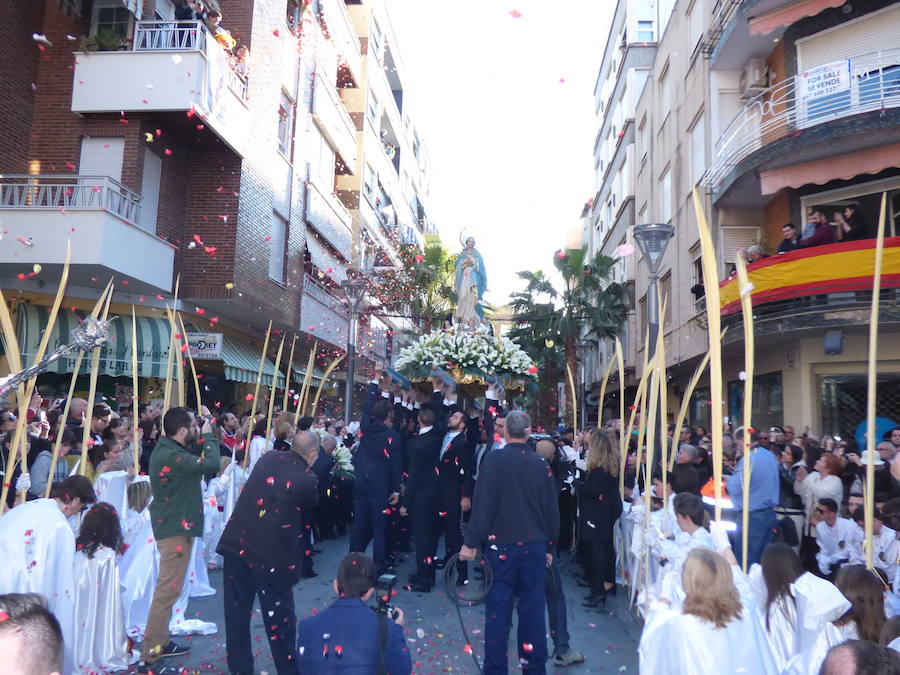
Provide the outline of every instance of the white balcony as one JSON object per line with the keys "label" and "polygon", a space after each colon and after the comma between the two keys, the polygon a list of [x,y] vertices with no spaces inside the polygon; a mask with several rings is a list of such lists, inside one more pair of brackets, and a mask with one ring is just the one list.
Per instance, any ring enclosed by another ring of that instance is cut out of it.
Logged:
{"label": "white balcony", "polygon": [[352,259],[353,240],[351,215],[336,196],[324,186],[320,185],[314,177],[307,182],[307,221],[329,244],[336,251],[347,261]]}
{"label": "white balcony", "polygon": [[301,330],[320,340],[325,340],[338,347],[346,347],[349,323],[346,311],[339,299],[323,286],[307,274],[304,279],[304,286],[301,302]]}
{"label": "white balcony", "polygon": [[712,165],[703,177],[703,185],[715,189],[732,169],[751,154],[772,143],[800,133],[806,129],[864,113],[900,107],[900,49],[895,48],[856,56],[841,62],[841,75],[833,77],[834,85],[818,94],[801,74],[787,78],[750,99],[734,119],[730,122],[716,142]]}
{"label": "white balcony", "polygon": [[196,112],[197,122],[206,125],[237,153],[243,155],[247,144],[250,112],[247,106],[247,81],[231,68],[225,52],[200,22],[150,22],[136,22],[133,42],[129,50],[76,53],[71,111],[78,113],[159,112]]}
{"label": "white balcony", "polygon": [[349,70],[357,84],[361,81],[361,53],[360,44],[345,4],[343,0],[322,0],[321,6],[328,32],[338,52],[339,62]]}
{"label": "white balcony", "polygon": [[128,283],[130,290],[136,292],[172,291],[174,249],[170,244],[139,227],[141,197],[109,177],[40,175],[7,175],[0,178],[0,218],[9,233],[0,247],[0,277],[12,277],[33,274],[35,264],[42,266],[36,280],[56,277],[65,261],[67,241],[72,243],[70,284],[85,286],[105,285],[111,276]]}
{"label": "white balcony", "polygon": [[338,154],[350,173],[354,173],[356,168],[357,154],[357,144],[356,127],[338,95],[336,88],[324,80],[320,74],[316,74],[313,104],[313,117],[317,125]]}

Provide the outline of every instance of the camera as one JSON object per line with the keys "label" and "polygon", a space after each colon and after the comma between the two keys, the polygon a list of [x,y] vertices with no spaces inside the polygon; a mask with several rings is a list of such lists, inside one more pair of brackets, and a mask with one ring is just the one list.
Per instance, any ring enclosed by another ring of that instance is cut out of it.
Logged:
{"label": "camera", "polygon": [[376,606],[372,608],[377,614],[382,613],[392,620],[396,619],[398,615],[395,609],[389,604],[392,596],[397,577],[392,574],[381,574],[376,581],[375,590]]}

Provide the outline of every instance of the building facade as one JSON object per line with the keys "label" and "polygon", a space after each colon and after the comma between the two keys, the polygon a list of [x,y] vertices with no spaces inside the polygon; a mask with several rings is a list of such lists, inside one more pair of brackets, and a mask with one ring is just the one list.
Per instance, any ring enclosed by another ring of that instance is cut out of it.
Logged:
{"label": "building facade", "polygon": [[[69,323],[90,310],[109,279],[114,279],[112,314],[127,317],[133,304],[140,318],[141,377],[158,378],[168,358],[169,331],[164,306],[176,303],[192,336],[221,342],[208,359],[198,348],[198,362],[211,402],[238,403],[255,382],[263,334],[271,320],[274,346],[285,336],[284,372],[289,344],[297,335],[293,382],[302,380],[309,351],[318,340],[322,365],[346,346],[348,319],[339,286],[351,268],[365,267],[358,226],[339,184],[359,173],[363,149],[350,104],[366,86],[364,51],[351,14],[370,5],[339,0],[224,0],[204,4],[221,12],[220,23],[180,14],[182,3],[169,0],[50,0],[32,3],[6,3],[3,52],[16,73],[3,83],[4,98],[10,102],[0,134],[0,211],[5,235],[0,243],[0,282],[15,311],[25,354],[37,343],[70,242],[71,266],[65,304]],[[107,397],[130,371],[130,329],[104,355]],[[364,323],[359,338],[362,354],[375,362],[389,355],[387,328]],[[270,357],[264,368],[264,384],[271,383],[275,368]],[[67,335],[59,326],[54,340],[65,344]],[[237,55],[246,46],[249,58]]]}
{"label": "building facade", "polygon": [[[894,49],[900,28],[900,6],[892,2],[815,0],[805,2],[677,0],[660,38],[650,72],[635,111],[634,170],[635,222],[671,222],[676,229],[661,265],[660,295],[668,299],[664,327],[672,418],[696,364],[707,350],[699,241],[690,191],[697,187],[715,237],[722,284],[723,348],[726,399],[720,413],[738,419],[742,410],[743,328],[735,282],[727,280],[739,251],[758,243],[770,257],[749,266],[755,295],[756,370],[753,419],[756,427],[787,424],[845,437],[856,435],[865,413],[865,360],[874,258],[872,253],[882,193],[887,193],[887,236],[881,289],[878,414],[895,421],[900,420],[898,325],[895,295],[900,267],[897,251],[900,222],[900,181],[898,109],[900,105],[900,54]],[[806,231],[813,207],[826,207],[836,243],[778,256],[783,224],[793,223]],[[646,328],[647,274],[638,253],[634,254],[636,373],[640,373],[642,336]],[[866,223],[861,240],[840,240],[837,212],[854,204]],[[689,420],[706,427],[714,410],[704,378],[689,405]]]}

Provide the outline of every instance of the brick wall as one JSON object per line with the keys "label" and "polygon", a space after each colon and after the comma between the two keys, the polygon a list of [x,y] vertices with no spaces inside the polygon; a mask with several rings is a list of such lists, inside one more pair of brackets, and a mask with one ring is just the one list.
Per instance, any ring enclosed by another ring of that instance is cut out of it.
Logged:
{"label": "brick wall", "polygon": [[28,150],[35,100],[35,92],[33,88],[37,83],[38,63],[41,52],[31,37],[32,33],[42,33],[44,6],[40,0],[30,2],[4,2],[3,19],[0,23],[0,57],[5,65],[2,89],[4,113],[3,122],[0,126],[0,173],[26,173],[28,165]]}

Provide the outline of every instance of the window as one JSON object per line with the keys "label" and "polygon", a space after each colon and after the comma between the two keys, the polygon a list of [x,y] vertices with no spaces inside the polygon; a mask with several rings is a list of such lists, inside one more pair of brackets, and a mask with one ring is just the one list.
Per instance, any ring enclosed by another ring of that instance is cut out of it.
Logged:
{"label": "window", "polygon": [[690,255],[692,263],[691,268],[691,290],[695,312],[702,312],[705,308],[705,291],[698,293],[693,292],[694,288],[703,284],[703,273],[701,251],[699,245],[691,249]]}
{"label": "window", "polygon": [[667,166],[659,180],[659,199],[658,212],[661,223],[668,223],[671,219],[672,190],[671,173],[671,169]]}
{"label": "window", "polygon": [[671,88],[671,78],[669,78],[669,62],[667,61],[662,70],[658,80],[658,92],[659,90],[662,109],[667,116],[672,107]]}
{"label": "window", "polygon": [[690,140],[691,182],[691,188],[699,182],[705,171],[706,166],[705,147],[705,116],[701,112],[689,130]]}
{"label": "window", "polygon": [[647,303],[647,296],[646,294],[639,300],[639,327],[640,333],[638,341],[639,351],[644,348],[647,337],[647,333],[649,326],[648,322]]}
{"label": "window", "polygon": [[688,11],[689,31],[689,39],[688,46],[693,54],[703,35],[703,23],[702,0],[695,0]]}
{"label": "window", "polygon": [[369,40],[369,44],[371,47],[371,53],[380,60],[383,48],[383,35],[377,21],[373,20],[371,32]]}
{"label": "window", "polygon": [[638,21],[637,42],[654,42],[655,38],[654,27],[654,23],[651,19],[650,21]]}
{"label": "window", "polygon": [[380,109],[378,100],[374,94],[370,91],[367,104],[366,115],[368,120],[377,131],[380,125],[379,123]]}
{"label": "window", "polygon": [[96,35],[101,31],[111,31],[122,38],[128,37],[132,14],[123,4],[120,0],[99,0],[94,3],[92,21],[92,35]]}
{"label": "window", "polygon": [[374,201],[375,189],[377,178],[375,173],[371,166],[367,164],[365,168],[364,175],[363,191],[365,196],[371,201]]}
{"label": "window", "polygon": [[671,327],[672,305],[675,303],[672,295],[672,275],[670,270],[660,281],[659,288],[659,296],[660,310],[662,307],[662,303],[666,302],[665,313],[663,319],[663,332],[666,333],[670,331]]}
{"label": "window", "polygon": [[642,164],[646,161],[648,152],[646,134],[647,136],[647,118],[646,114],[642,118],[638,130],[638,154],[640,158],[640,163]]}
{"label": "window", "polygon": [[285,256],[288,221],[276,213],[273,213],[270,223],[270,240],[269,277],[274,281],[280,284],[284,284],[286,255]]}
{"label": "window", "polygon": [[312,129],[309,134],[309,160],[310,167],[314,174],[321,179],[322,184],[328,188],[333,190],[335,175],[335,152],[322,134],[316,129]]}
{"label": "window", "polygon": [[282,91],[278,114],[279,114],[278,135],[278,148],[286,157],[290,158],[291,154],[295,105],[293,101],[286,92]]}

